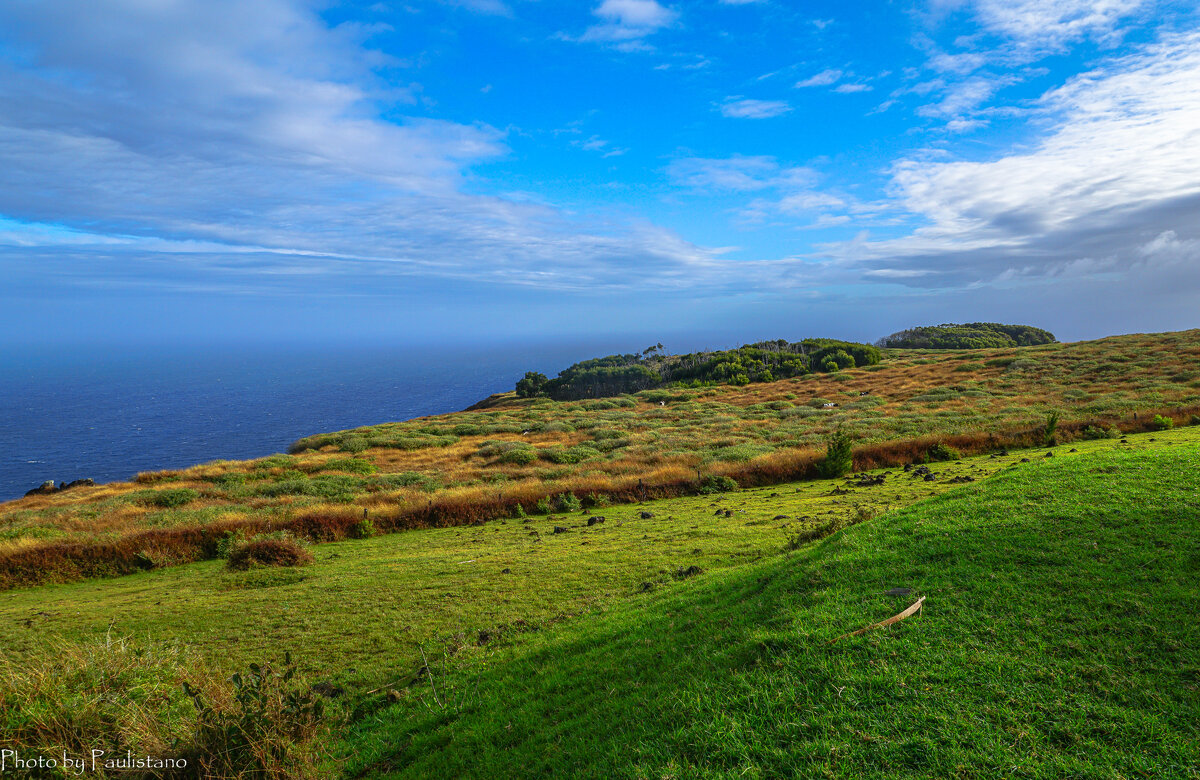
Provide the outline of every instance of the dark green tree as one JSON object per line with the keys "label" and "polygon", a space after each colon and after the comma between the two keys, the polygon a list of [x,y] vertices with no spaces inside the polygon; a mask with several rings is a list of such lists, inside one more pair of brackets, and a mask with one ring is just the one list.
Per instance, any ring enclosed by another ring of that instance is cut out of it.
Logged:
{"label": "dark green tree", "polygon": [[517,382],[515,387],[517,396],[523,398],[530,398],[542,395],[544,387],[548,379],[545,375],[539,372],[526,372],[525,376]]}

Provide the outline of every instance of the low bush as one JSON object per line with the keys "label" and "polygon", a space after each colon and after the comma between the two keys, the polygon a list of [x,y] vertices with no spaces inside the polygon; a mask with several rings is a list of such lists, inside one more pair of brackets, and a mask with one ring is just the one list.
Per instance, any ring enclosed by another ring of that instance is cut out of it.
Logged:
{"label": "low bush", "polygon": [[963,455],[956,449],[939,442],[932,444],[927,452],[928,460],[936,462],[941,461],[951,461],[960,459]]}
{"label": "low bush", "polygon": [[1155,415],[1151,423],[1152,430],[1162,431],[1169,430],[1174,427],[1174,421],[1172,418],[1161,415]]}
{"label": "low bush", "polygon": [[521,446],[502,452],[497,459],[498,463],[513,465],[529,465],[538,459],[538,451],[530,446]]}
{"label": "low bush", "polygon": [[579,511],[582,507],[580,499],[572,493],[564,493],[554,497],[553,504],[554,511],[561,512],[574,512]]}
{"label": "low bush", "polygon": [[253,565],[274,566],[294,566],[307,565],[314,560],[312,554],[295,538],[287,536],[258,537],[234,547],[228,554],[227,563],[228,568],[236,570],[244,570]]}
{"label": "low bush", "polygon": [[378,467],[369,461],[361,458],[334,458],[321,465],[321,471],[336,471],[354,474],[365,475],[370,475],[378,472]]}
{"label": "low bush", "polygon": [[193,489],[185,488],[173,488],[162,490],[149,490],[139,491],[129,494],[129,498],[134,502],[143,506],[171,509],[183,506],[199,497],[199,493]]}
{"label": "low bush", "polygon": [[723,493],[739,489],[738,483],[730,477],[721,475],[710,475],[705,477],[700,481],[699,490],[700,494],[708,494]]}

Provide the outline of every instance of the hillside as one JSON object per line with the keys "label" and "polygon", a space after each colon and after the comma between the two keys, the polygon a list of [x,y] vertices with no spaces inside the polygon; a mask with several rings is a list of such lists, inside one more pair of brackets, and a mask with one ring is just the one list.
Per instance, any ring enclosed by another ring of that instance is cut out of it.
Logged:
{"label": "hillside", "polygon": [[855,438],[855,464],[858,469],[926,460],[936,444],[968,454],[1041,442],[1049,414],[1060,413],[1056,439],[1076,441],[1157,427],[1156,414],[1189,425],[1200,411],[1200,330],[998,350],[891,350],[878,365],[740,386],[650,390],[614,398],[566,402],[504,395],[478,410],[313,436],[299,441],[291,454],[243,462],[220,461],[181,471],[140,474],[136,482],[82,487],[0,504],[0,587],[124,573],[213,557],[221,540],[232,533],[287,529],[316,540],[333,540],[371,530],[358,527],[365,516],[375,531],[457,524],[492,518],[696,492],[726,476],[747,487],[809,477],[830,433],[840,428]]}
{"label": "hillside", "polygon": [[[104,580],[19,589],[0,602],[0,620],[15,628],[0,637],[0,736],[15,746],[166,750],[165,729],[188,746],[195,727],[183,680],[216,698],[229,671],[292,653],[308,688],[327,692],[330,718],[311,750],[335,760],[314,776],[810,776],[825,773],[855,776],[1185,776],[1197,754],[1199,633],[1190,616],[1200,607],[1192,580],[1200,553],[1194,510],[1200,461],[1200,427],[1058,446],[1051,451],[935,463],[932,482],[900,469],[606,509],[604,522],[588,523],[583,512],[322,544],[311,567],[234,572],[213,561]],[[892,615],[924,595],[925,611],[895,627],[829,643],[841,635]]]}

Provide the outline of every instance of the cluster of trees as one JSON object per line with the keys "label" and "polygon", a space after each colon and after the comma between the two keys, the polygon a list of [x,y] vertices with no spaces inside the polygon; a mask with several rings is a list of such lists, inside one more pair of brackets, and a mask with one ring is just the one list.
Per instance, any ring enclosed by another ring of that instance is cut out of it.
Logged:
{"label": "cluster of trees", "polygon": [[977,323],[951,324],[915,327],[892,334],[875,342],[879,347],[917,349],[960,349],[999,348],[1056,343],[1055,335],[1045,330],[1027,325],[1009,325],[997,323]]}
{"label": "cluster of trees", "polygon": [[797,343],[781,339],[750,344],[736,349],[667,355],[660,343],[638,353],[601,357],[574,364],[552,379],[536,372],[528,372],[515,386],[519,397],[547,396],[556,400],[573,400],[617,395],[670,385],[695,387],[718,384],[744,385],[753,382],[768,382],[818,371],[831,372],[846,368],[870,365],[880,362],[880,350],[870,345],[826,339],[807,339]]}

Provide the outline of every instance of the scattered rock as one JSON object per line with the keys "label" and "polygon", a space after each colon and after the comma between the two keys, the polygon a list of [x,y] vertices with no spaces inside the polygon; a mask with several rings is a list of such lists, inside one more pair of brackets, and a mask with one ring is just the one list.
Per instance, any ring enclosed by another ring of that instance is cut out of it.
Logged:
{"label": "scattered rock", "polygon": [[1030,459],[1028,458],[1022,458],[1020,462],[1022,463],[1026,463],[1030,462]]}
{"label": "scattered rock", "polygon": [[641,519],[652,519],[654,516],[653,512],[645,511],[638,512]]}
{"label": "scattered rock", "polygon": [[685,568],[681,567],[676,571],[675,576],[678,579],[686,579],[703,573],[703,570],[694,564]]}
{"label": "scattered rock", "polygon": [[924,481],[935,481],[937,477],[933,472],[924,475],[923,477]]}
{"label": "scattered rock", "polygon": [[554,526],[552,534],[559,534],[568,532],[567,528],[560,526]]}
{"label": "scattered rock", "polygon": [[1052,451],[1048,451],[1044,456],[1045,458],[1049,458],[1054,457],[1054,453]]}
{"label": "scattered rock", "polygon": [[510,568],[506,568],[501,571],[502,574],[511,574],[512,572]]}
{"label": "scattered rock", "polygon": [[781,514],[774,517],[773,520],[777,521],[780,520],[790,519],[790,516]]}
{"label": "scattered rock", "polygon": [[66,490],[78,487],[84,487],[95,486],[95,481],[90,478],[76,479],[60,486],[58,490]]}
{"label": "scattered rock", "polygon": [[587,519],[587,525],[592,526],[597,524],[604,523],[606,519],[604,516],[592,516]]}
{"label": "scattered rock", "polygon": [[1077,448],[1073,448],[1068,451],[1071,453],[1077,453],[1078,451],[1078,449]]}
{"label": "scattered rock", "polygon": [[883,485],[886,478],[884,474],[874,475],[863,474],[857,478],[857,481],[849,483],[857,487],[865,487]]}
{"label": "scattered rock", "polygon": [[975,478],[968,475],[962,475],[953,478],[949,480],[947,480],[946,484],[959,484],[973,482],[975,481]]}

